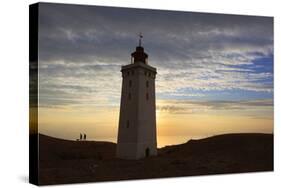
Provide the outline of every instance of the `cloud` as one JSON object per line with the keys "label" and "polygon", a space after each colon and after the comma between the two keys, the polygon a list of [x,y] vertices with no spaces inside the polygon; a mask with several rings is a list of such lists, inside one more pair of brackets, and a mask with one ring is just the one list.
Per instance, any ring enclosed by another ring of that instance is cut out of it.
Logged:
{"label": "cloud", "polygon": [[[210,114],[210,113],[219,111],[224,112],[228,111],[232,113],[242,112],[242,114],[246,115],[250,113],[252,116],[252,111],[272,112],[273,110],[273,103],[272,99],[259,99],[257,100],[247,100],[233,101],[219,100],[213,101],[209,100],[202,100],[198,101],[194,100],[159,100],[157,103],[157,110],[162,112],[166,112],[174,114],[190,114],[203,113]],[[256,118],[256,114],[255,112],[255,116]],[[265,112],[263,115],[265,116]]]}
{"label": "cloud", "polygon": [[[42,94],[40,100],[42,105],[72,105],[76,104],[103,105],[119,105],[121,86],[121,75],[120,70],[121,66],[130,63],[130,54],[134,49],[137,43],[137,33],[143,32],[145,49],[149,55],[149,64],[156,67],[158,72],[156,79],[156,89],[158,96],[165,95],[171,98],[178,97],[206,96],[201,91],[209,91],[240,90],[273,93],[273,71],[266,68],[274,66],[271,60],[257,64],[256,60],[273,56],[273,20],[269,17],[208,14],[185,12],[150,10],[70,5],[41,3],[40,8],[39,36],[40,78],[40,90]],[[196,94],[183,93],[187,89],[197,91]]]}

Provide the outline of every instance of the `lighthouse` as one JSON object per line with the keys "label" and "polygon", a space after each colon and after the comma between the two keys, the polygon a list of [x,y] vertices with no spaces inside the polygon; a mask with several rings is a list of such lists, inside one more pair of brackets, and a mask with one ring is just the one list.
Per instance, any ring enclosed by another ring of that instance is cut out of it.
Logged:
{"label": "lighthouse", "polygon": [[140,33],[139,38],[139,43],[135,51],[131,55],[131,63],[121,67],[122,77],[122,85],[118,132],[117,145],[117,152],[116,154],[118,158],[127,159],[139,159],[157,155],[156,121],[155,87],[156,69],[148,64],[148,55],[146,54],[142,45],[142,39],[143,37]]}

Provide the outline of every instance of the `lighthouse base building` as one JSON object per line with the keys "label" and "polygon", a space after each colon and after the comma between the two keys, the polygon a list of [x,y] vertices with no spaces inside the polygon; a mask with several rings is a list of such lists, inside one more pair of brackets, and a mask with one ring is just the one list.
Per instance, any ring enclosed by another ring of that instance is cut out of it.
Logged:
{"label": "lighthouse base building", "polygon": [[141,45],[141,39],[140,37],[139,45],[136,49],[136,51],[131,54],[131,64],[126,65],[121,67],[122,77],[122,86],[121,101],[118,132],[117,149],[117,157],[124,159],[138,159],[157,155],[156,123],[155,91],[155,83],[156,69],[148,64],[148,56],[144,51],[144,49]]}

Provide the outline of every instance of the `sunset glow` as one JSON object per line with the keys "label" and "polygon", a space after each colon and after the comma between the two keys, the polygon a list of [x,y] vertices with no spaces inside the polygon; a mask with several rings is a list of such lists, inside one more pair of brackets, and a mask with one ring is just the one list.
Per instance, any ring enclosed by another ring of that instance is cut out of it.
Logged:
{"label": "sunset glow", "polygon": [[137,44],[137,34],[142,30],[144,35],[143,44],[149,55],[148,60],[151,65],[157,68],[156,85],[156,99],[157,135],[158,147],[185,142],[192,139],[227,133],[242,133],[246,132],[273,133],[273,23],[271,18],[263,17],[207,14],[176,12],[168,12],[147,10],[127,9],[117,12],[118,8],[95,7],[64,5],[50,5],[46,4],[40,12],[39,49],[39,116],[38,125],[40,133],[60,138],[76,140],[80,133],[87,133],[88,140],[102,140],[116,142],[119,116],[121,89],[121,66],[130,63],[130,54]]}

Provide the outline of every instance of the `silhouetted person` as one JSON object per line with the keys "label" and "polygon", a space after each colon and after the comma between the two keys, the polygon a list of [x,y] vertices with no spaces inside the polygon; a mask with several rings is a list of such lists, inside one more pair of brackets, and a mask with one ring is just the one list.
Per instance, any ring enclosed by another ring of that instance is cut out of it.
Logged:
{"label": "silhouetted person", "polygon": [[84,140],[86,140],[86,134],[84,134]]}
{"label": "silhouetted person", "polygon": [[80,140],[82,140],[82,134],[80,132]]}

